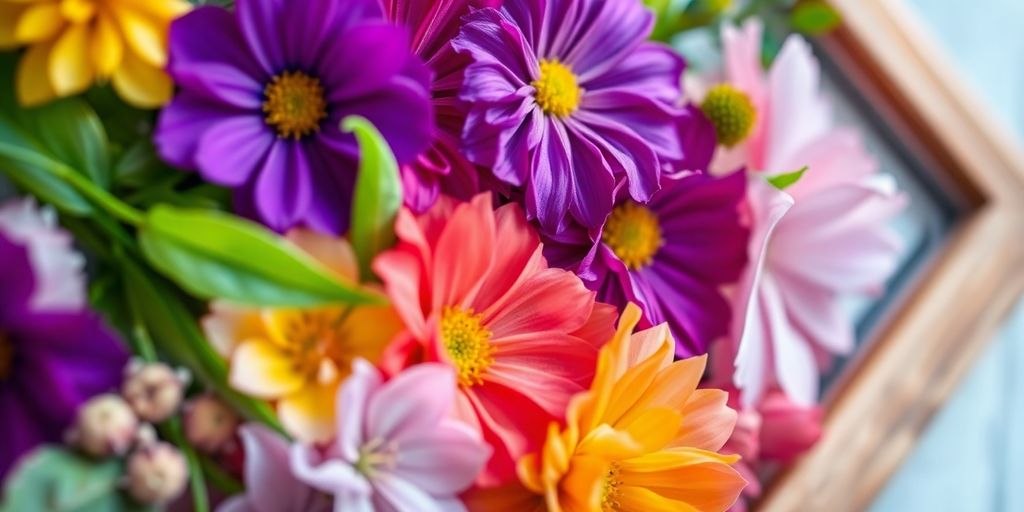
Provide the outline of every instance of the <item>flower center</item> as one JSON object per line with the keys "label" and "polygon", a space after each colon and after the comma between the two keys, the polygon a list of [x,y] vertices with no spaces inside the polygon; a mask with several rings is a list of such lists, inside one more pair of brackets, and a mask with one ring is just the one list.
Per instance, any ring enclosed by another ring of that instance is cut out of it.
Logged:
{"label": "flower center", "polygon": [[482,384],[481,374],[494,362],[493,355],[494,349],[490,342],[492,334],[481,323],[482,315],[474,315],[472,310],[465,310],[453,307],[445,307],[442,313],[440,324],[441,335],[446,349],[458,372],[459,384],[466,387]]}
{"label": "flower center", "polygon": [[577,79],[570,68],[555,59],[549,60],[545,59],[540,62],[540,78],[531,84],[536,90],[535,98],[537,103],[545,113],[560,117],[567,117],[578,109],[584,90],[578,86]]}
{"label": "flower center", "polygon": [[[303,374],[311,381],[332,382],[337,376],[335,371],[331,374],[322,374],[337,368],[347,368],[351,357],[351,351],[347,345],[348,338],[345,327],[347,308],[331,308],[318,310],[300,310],[285,312],[275,312],[273,316],[283,339],[287,341],[289,352],[296,372]],[[325,364],[334,361],[337,365]]]}
{"label": "flower center", "polygon": [[701,109],[715,127],[718,142],[728,148],[737,145],[748,137],[753,128],[757,117],[757,113],[749,97],[741,91],[727,84],[721,84],[710,90],[701,105]]}
{"label": "flower center", "polygon": [[265,122],[276,130],[280,137],[298,139],[319,131],[320,121],[326,117],[326,102],[323,88],[319,80],[300,71],[293,72],[287,71],[274,77],[264,90],[265,100],[261,108],[266,115]]}
{"label": "flower center", "polygon": [[656,215],[644,206],[631,202],[627,202],[618,206],[613,210],[606,223],[602,235],[602,240],[627,267],[632,270],[642,268],[650,263],[663,243],[660,226]]}
{"label": "flower center", "polygon": [[14,345],[9,336],[5,331],[0,330],[0,381],[6,380],[10,375],[13,369],[14,355],[15,352]]}
{"label": "flower center", "polygon": [[616,512],[621,510],[618,498],[621,492],[620,489],[622,482],[619,478],[620,468],[617,462],[612,462],[604,476],[602,484],[602,492],[601,503],[603,512]]}
{"label": "flower center", "polygon": [[358,458],[353,465],[357,472],[370,479],[378,470],[392,470],[397,466],[398,454],[398,444],[392,441],[389,442],[379,438],[375,438],[360,448]]}

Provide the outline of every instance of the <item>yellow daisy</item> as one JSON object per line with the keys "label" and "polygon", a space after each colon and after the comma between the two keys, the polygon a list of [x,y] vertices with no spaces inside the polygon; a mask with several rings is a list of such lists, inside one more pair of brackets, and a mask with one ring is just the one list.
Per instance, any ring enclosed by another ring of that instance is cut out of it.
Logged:
{"label": "yellow daisy", "polygon": [[18,65],[16,83],[18,101],[25,106],[40,105],[59,97],[65,97],[83,92],[94,82],[110,81],[117,92],[128,103],[144,108],[155,108],[167,102],[172,96],[173,84],[163,70],[167,62],[167,33],[170,22],[191,9],[185,0],[0,0],[0,49],[27,48]]}

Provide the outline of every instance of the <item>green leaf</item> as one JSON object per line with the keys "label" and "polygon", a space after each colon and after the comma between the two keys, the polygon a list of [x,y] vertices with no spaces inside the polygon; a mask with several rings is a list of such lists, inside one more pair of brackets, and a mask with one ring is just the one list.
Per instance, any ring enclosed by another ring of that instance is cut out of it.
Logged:
{"label": "green leaf", "polygon": [[837,11],[824,1],[816,0],[801,2],[795,7],[790,16],[790,22],[795,30],[804,34],[814,36],[822,35],[838,27],[841,22],[841,17]]}
{"label": "green leaf", "polygon": [[145,217],[138,233],[141,249],[150,263],[186,290],[203,299],[224,298],[240,304],[269,307],[311,307],[332,304],[386,304],[383,297],[344,280],[295,246],[260,225],[219,211],[176,208],[162,205],[152,208]]}
{"label": "green leaf", "polygon": [[805,166],[805,167],[797,171],[775,175],[767,178],[768,182],[779,190],[785,190],[799,181],[808,170],[809,168]]}
{"label": "green leaf", "polygon": [[402,188],[397,161],[379,131],[366,118],[351,116],[344,119],[342,129],[347,132],[353,132],[358,140],[361,155],[353,202],[352,221],[349,236],[358,259],[362,279],[366,281],[374,278],[371,268],[372,259],[382,251],[392,246],[395,241],[394,224],[395,218],[402,204]]}
{"label": "green leaf", "polygon": [[121,264],[127,302],[133,314],[137,316],[159,351],[174,362],[188,367],[199,381],[215,392],[246,418],[264,423],[280,431],[281,427],[269,405],[234,391],[228,384],[229,369],[223,357],[215,351],[198,327],[196,316],[185,304],[185,299],[175,287],[129,258],[123,258]]}
{"label": "green leaf", "polygon": [[2,512],[42,511],[55,512],[122,512],[151,510],[151,508],[135,504],[119,490],[119,481],[123,473],[123,463],[117,459],[94,461],[56,447],[42,447],[33,452],[17,466],[14,473],[9,476],[4,487],[4,500],[0,508]]}
{"label": "green leaf", "polygon": [[[0,172],[4,172],[19,186],[70,214],[83,215],[91,213],[92,207],[81,194],[50,171],[59,167],[76,170],[102,189],[109,185],[109,147],[106,135],[97,115],[88,104],[79,98],[69,98],[55,101],[38,108],[26,109],[17,104],[13,87],[0,88]],[[2,55],[0,59],[0,76],[14,77],[15,55]]]}
{"label": "green leaf", "polygon": [[155,181],[166,175],[185,175],[180,172],[167,167],[159,158],[151,141],[144,138],[138,140],[126,149],[118,160],[114,168],[114,180],[116,184],[131,188],[140,188],[150,186]]}

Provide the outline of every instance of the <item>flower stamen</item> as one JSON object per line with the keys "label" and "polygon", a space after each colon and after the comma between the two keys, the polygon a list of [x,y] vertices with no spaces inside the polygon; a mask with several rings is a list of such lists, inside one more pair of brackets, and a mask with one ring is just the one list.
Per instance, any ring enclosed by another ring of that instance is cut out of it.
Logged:
{"label": "flower stamen", "polygon": [[727,84],[721,84],[711,89],[701,104],[701,109],[715,127],[718,142],[727,147],[733,147],[747,138],[754,127],[757,115],[756,109],[748,96],[743,92]]}
{"label": "flower stamen", "polygon": [[482,375],[494,361],[493,355],[494,349],[490,341],[492,333],[482,325],[482,315],[474,315],[472,309],[466,310],[454,307],[444,307],[440,323],[441,336],[445,347],[450,358],[457,369],[459,384],[465,387],[482,384]]}
{"label": "flower stamen", "polygon": [[549,60],[545,59],[540,62],[540,78],[530,84],[536,89],[535,99],[537,103],[545,113],[559,117],[567,117],[577,110],[581,101],[584,90],[578,86],[577,78],[570,68],[556,59]]}
{"label": "flower stamen", "polygon": [[602,489],[601,504],[603,512],[617,512],[621,510],[620,504],[618,498],[621,493],[620,487],[623,483],[619,477],[620,471],[620,465],[616,462],[612,462],[604,476],[602,484]]}
{"label": "flower stamen", "polygon": [[321,121],[327,116],[324,90],[319,80],[300,71],[287,71],[274,77],[270,83],[266,85],[264,92],[265,101],[262,105],[262,110],[266,114],[265,122],[276,130],[279,137],[298,139],[319,131]]}
{"label": "flower stamen", "polygon": [[630,270],[635,270],[650,264],[663,243],[661,231],[657,216],[647,208],[634,202],[627,202],[618,206],[613,210],[606,223],[602,235],[602,240]]}

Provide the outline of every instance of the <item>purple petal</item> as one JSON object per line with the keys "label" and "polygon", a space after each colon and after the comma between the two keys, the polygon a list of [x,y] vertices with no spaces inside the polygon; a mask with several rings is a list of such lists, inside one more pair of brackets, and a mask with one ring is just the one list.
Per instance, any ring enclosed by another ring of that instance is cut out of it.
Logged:
{"label": "purple petal", "polygon": [[[278,29],[282,31],[285,59],[289,66],[307,70],[313,69],[325,57],[323,52],[332,33],[337,34],[345,29],[336,23],[338,7],[343,4],[356,4],[360,2],[328,0],[305,0],[301,6],[293,6],[283,12],[283,23]],[[341,60],[336,62],[334,67],[347,67],[352,61]],[[346,17],[345,21],[354,22],[358,17]]]}
{"label": "purple petal", "polygon": [[573,161],[573,197],[571,210],[575,219],[588,229],[599,229],[604,223],[613,206],[615,181],[608,164],[598,147],[572,130],[570,125],[569,136]]}
{"label": "purple petal", "polygon": [[682,160],[683,150],[678,135],[678,118],[687,114],[685,110],[675,108],[647,97],[644,89],[636,89],[632,91],[614,89],[586,93],[581,107],[590,114],[597,115],[622,127],[627,127],[655,150],[661,159],[673,161]]}
{"label": "purple petal", "polygon": [[495,65],[505,69],[506,78],[513,83],[515,89],[527,85],[527,82],[536,79],[536,73],[539,68],[536,56],[525,39],[519,27],[510,21],[507,15],[494,9],[481,9],[463,17],[463,25],[460,35],[451,42],[456,51],[469,54],[475,62],[484,65]]}
{"label": "purple petal", "polygon": [[344,234],[348,228],[355,177],[355,159],[336,154],[323,148],[316,148],[309,153],[310,163],[314,170],[312,177],[313,181],[313,197],[304,219],[304,224],[317,231],[325,233]]}
{"label": "purple petal", "polygon": [[200,174],[207,180],[220,185],[234,187],[246,183],[257,169],[261,167],[271,146],[275,143],[275,138],[266,124],[258,116],[246,115],[231,118],[220,122],[205,131],[200,140],[195,158],[196,163],[200,170]]}
{"label": "purple petal", "polygon": [[581,12],[572,18],[568,27],[555,20],[550,21],[553,31],[566,33],[567,45],[563,48],[552,47],[551,54],[563,57],[562,61],[570,66],[583,83],[595,78],[619,64],[622,59],[633,58],[631,52],[649,37],[654,23],[654,15],[639,1],[577,0]]}
{"label": "purple petal", "polygon": [[669,105],[674,105],[682,98],[681,81],[685,67],[685,60],[668,47],[655,43],[643,43],[614,67],[602,74],[580,84],[589,94],[609,89],[629,91],[640,93],[645,97]]}
{"label": "purple petal", "polygon": [[174,166],[186,169],[194,169],[198,167],[195,159],[201,137],[208,129],[223,120],[241,115],[251,115],[244,112],[215,104],[187,92],[182,92],[173,98],[169,104],[160,112],[155,132],[154,141],[160,156],[166,161]]}
{"label": "purple petal", "polygon": [[263,86],[271,77],[256,64],[231,14],[223,9],[205,5],[174,21],[171,26],[168,70],[178,86],[214,102],[222,102],[238,108],[256,109],[260,107]]}
{"label": "purple petal", "polygon": [[403,28],[381,21],[361,25],[354,27],[335,39],[334,43],[325,49],[323,58],[325,63],[320,66],[326,89],[329,102],[353,101],[357,98],[387,86],[405,67],[410,57],[408,50],[408,34]]}
{"label": "purple petal", "polygon": [[33,401],[35,397],[25,393],[9,383],[0,386],[0,409],[5,419],[0,425],[0,434],[4,441],[0,445],[0,479],[5,478],[12,468],[33,448],[47,441],[59,441],[59,437],[55,436],[53,432],[45,432],[36,422],[33,415],[27,405]]}
{"label": "purple petal", "polygon": [[282,232],[300,222],[310,202],[312,194],[311,179],[311,170],[301,141],[278,140],[273,143],[255,180],[254,194],[255,202],[261,218],[270,228]]}
{"label": "purple petal", "polygon": [[343,154],[359,154],[354,137],[350,134],[343,134],[336,128],[341,119],[350,115],[359,115],[368,119],[383,135],[400,163],[405,163],[413,160],[428,147],[433,139],[433,111],[425,85],[402,76],[394,77],[389,85],[370,94],[332,105],[332,119],[325,128],[322,139],[328,142],[331,148]]}
{"label": "purple petal", "polygon": [[3,284],[0,288],[0,325],[5,326],[17,325],[27,317],[31,299],[36,286],[34,274],[26,247],[15,243],[0,233],[0,280]]}
{"label": "purple petal", "polygon": [[283,36],[280,29],[280,25],[285,18],[284,0],[238,0],[235,7],[235,13],[242,33],[255,59],[263,69],[265,73],[272,76],[284,70],[287,64],[284,58],[283,47]]}
{"label": "purple petal", "polygon": [[612,173],[617,177],[625,176],[630,196],[638,202],[646,203],[659,188],[661,171],[660,162],[654,149],[629,128],[602,116],[579,110],[575,116],[574,131],[589,138],[595,145],[601,149],[606,161],[610,164]]}
{"label": "purple petal", "polygon": [[558,122],[551,119],[545,119],[547,124],[539,146],[532,154],[532,176],[526,187],[526,209],[529,216],[536,218],[544,229],[556,233],[562,231],[564,219],[569,208],[573,174],[568,137],[563,126]]}

